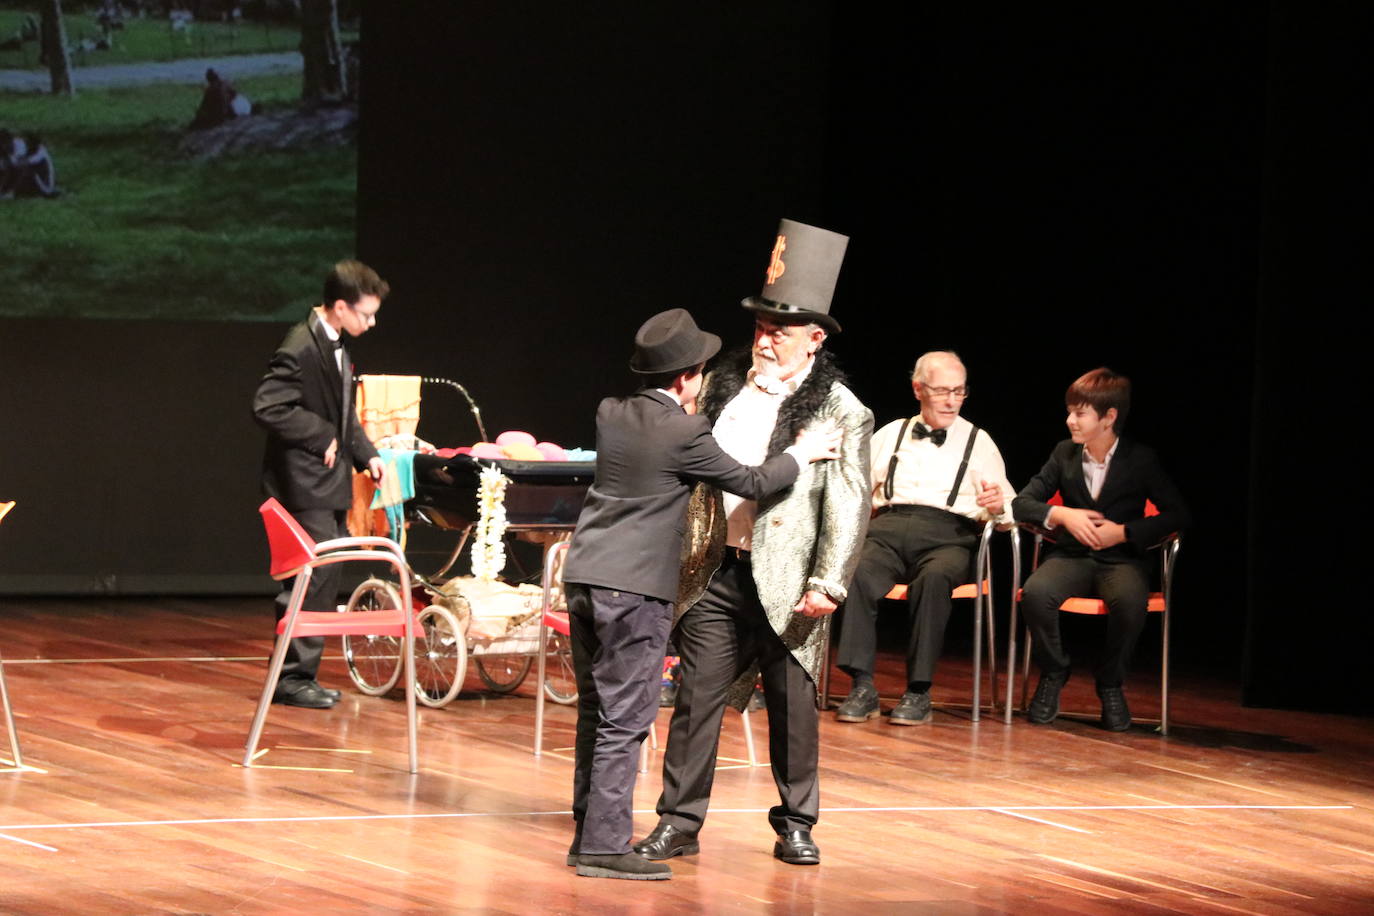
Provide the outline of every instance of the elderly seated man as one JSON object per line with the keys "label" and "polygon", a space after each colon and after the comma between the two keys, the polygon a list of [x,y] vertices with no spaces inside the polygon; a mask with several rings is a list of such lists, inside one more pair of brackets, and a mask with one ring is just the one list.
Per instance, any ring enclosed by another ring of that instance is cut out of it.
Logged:
{"label": "elderly seated man", "polygon": [[890,422],[874,435],[871,448],[872,505],[875,512],[844,607],[837,663],[853,680],[851,692],[836,712],[839,722],[861,722],[880,715],[879,697],[873,679],[876,650],[876,625],[879,603],[895,583],[908,583],[909,636],[906,653],[906,691],[888,719],[892,725],[919,725],[932,720],[930,689],[952,605],[951,590],[969,579],[979,531],[988,519],[1009,526],[1012,488],[1006,479],[1003,458],[990,436],[959,415],[968,395],[967,372],[957,353],[936,350],[919,357],[912,376],[913,391],[922,408],[918,417]]}

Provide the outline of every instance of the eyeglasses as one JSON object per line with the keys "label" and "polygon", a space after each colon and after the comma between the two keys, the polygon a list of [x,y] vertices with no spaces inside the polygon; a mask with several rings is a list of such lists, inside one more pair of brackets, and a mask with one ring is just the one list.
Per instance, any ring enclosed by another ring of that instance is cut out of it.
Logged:
{"label": "eyeglasses", "polygon": [[934,387],[921,383],[921,387],[926,394],[936,398],[941,398],[952,397],[959,400],[967,399],[969,393],[969,388],[967,385],[954,388],[944,387]]}

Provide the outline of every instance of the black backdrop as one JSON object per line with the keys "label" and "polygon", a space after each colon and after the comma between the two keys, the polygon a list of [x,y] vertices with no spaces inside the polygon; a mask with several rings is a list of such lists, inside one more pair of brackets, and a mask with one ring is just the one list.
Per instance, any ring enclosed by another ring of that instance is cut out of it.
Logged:
{"label": "black backdrop", "polygon": [[[916,354],[937,347],[962,352],[974,391],[965,412],[999,440],[1014,484],[1024,482],[1062,434],[1062,390],[1077,373],[1104,363],[1132,376],[1137,387],[1130,432],[1162,450],[1198,518],[1179,565],[1177,648],[1193,661],[1244,673],[1250,701],[1358,709],[1371,695],[1355,672],[1358,621],[1337,540],[1364,503],[1359,471],[1319,485],[1276,418],[1333,429],[1327,449],[1348,450],[1337,433],[1355,378],[1357,336],[1339,331],[1356,286],[1354,229],[1368,218],[1368,80],[1350,68],[1369,32],[1361,6],[1239,8],[983,12],[959,5],[902,12],[816,1],[701,6],[427,3],[366,5],[358,252],[394,285],[377,329],[352,347],[359,371],[445,374],[469,386],[493,432],[517,427],[566,444],[589,444],[596,399],[632,383],[623,368],[634,327],[652,311],[683,305],[729,342],[746,343],[750,325],[737,300],[757,290],[779,216],[817,223],[853,237],[833,310],[846,329],[831,344],[881,423],[915,409],[906,379]],[[246,404],[281,326],[12,321],[0,337],[0,377],[7,430],[0,495],[22,503],[5,525],[0,588],[9,593],[199,593],[265,591],[255,472],[261,441]],[[441,394],[429,399],[420,433],[445,445],[477,438],[461,406]]]}

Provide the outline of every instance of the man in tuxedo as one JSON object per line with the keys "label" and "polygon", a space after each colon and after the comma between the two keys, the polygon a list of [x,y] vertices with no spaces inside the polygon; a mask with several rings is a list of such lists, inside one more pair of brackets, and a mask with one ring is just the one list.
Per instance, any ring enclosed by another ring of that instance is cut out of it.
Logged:
{"label": "man in tuxedo", "polygon": [[835,713],[839,722],[861,722],[880,715],[879,697],[873,680],[876,652],[876,626],[879,604],[895,582],[908,583],[908,634],[905,692],[888,718],[891,725],[911,726],[928,723],[932,717],[930,689],[952,607],[952,588],[969,580],[978,534],[988,519],[1010,527],[1009,499],[1015,491],[1006,479],[1003,459],[992,438],[960,415],[968,393],[967,372],[957,353],[935,350],[918,358],[912,376],[913,391],[921,406],[920,416],[887,424],[873,437],[872,504],[875,513],[843,612],[837,665],[854,679],[851,692]]}
{"label": "man in tuxedo", "polygon": [[[1079,377],[1066,391],[1067,425],[1072,438],[1059,443],[1039,473],[1023,488],[1012,504],[1016,520],[1050,529],[1055,542],[1048,556],[1024,584],[1022,605],[1041,676],[1027,715],[1031,723],[1048,724],[1058,715],[1060,691],[1069,677],[1070,659],[1060,639],[1059,608],[1066,597],[1099,595],[1109,607],[1106,641],[1095,675],[1104,727],[1115,732],[1128,729],[1132,721],[1122,688],[1136,641],[1147,619],[1149,589],[1144,550],[1189,524],[1189,511],[1174,483],[1165,473],[1153,449],[1119,435],[1130,408],[1130,379],[1102,367]],[[1146,501],[1154,502],[1159,514],[1146,517]],[[1063,505],[1049,503],[1057,492]]]}
{"label": "man in tuxedo", "polygon": [[[324,281],[322,301],[304,321],[290,329],[273,356],[253,398],[253,417],[268,432],[261,477],[264,495],[276,498],[317,542],[347,535],[344,520],[352,498],[351,471],[367,469],[378,482],[383,472],[383,462],[361,428],[354,409],[352,366],[344,345],[345,337],[358,337],[372,328],[389,286],[375,271],[358,261],[346,260],[335,264]],[[311,708],[329,708],[338,700],[339,691],[322,688],[315,680],[324,644],[323,636],[292,639],[273,702]],[[338,596],[339,565],[328,565],[315,569],[304,600],[306,610],[333,610]],[[278,621],[285,614],[294,580],[286,580],[275,602]]]}
{"label": "man in tuxedo", "polygon": [[702,480],[755,500],[789,486],[807,462],[834,456],[838,433],[810,431],[797,436],[795,444],[756,467],[744,467],[720,449],[705,418],[689,412],[701,387],[704,363],[720,349],[720,337],[700,331],[687,311],[677,308],[651,317],[637,332],[631,367],[644,386],[628,398],[606,398],[597,409],[597,479],[589,490],[564,565],[563,576],[570,614],[572,650],[579,691],[573,807],[577,830],[567,858],[581,876],[654,880],[671,878],[671,869],[632,853],[632,801],[638,749],[657,713],[659,675],[678,586],[686,511],[692,483]]}
{"label": "man in tuxedo", "polygon": [[700,405],[723,449],[739,461],[753,462],[778,453],[802,430],[818,424],[836,424],[844,435],[838,460],[805,467],[791,488],[759,500],[730,498],[714,488],[698,488],[689,510],[689,553],[684,568],[673,641],[680,653],[682,677],[665,752],[658,826],[634,849],[654,861],[699,852],[698,836],[709,806],[722,717],[727,703],[743,710],[761,674],[769,723],[770,758],[780,801],[768,814],[776,839],[772,854],[787,864],[818,865],[821,856],[810,832],[819,818],[817,685],[825,654],[823,619],[844,599],[868,519],[868,444],[873,415],[846,386],[844,376],[821,345],[841,328],[828,311],[847,241],[846,236],[783,219],[778,232],[761,295],[741,302],[754,316],[754,346],[725,359],[706,381]]}

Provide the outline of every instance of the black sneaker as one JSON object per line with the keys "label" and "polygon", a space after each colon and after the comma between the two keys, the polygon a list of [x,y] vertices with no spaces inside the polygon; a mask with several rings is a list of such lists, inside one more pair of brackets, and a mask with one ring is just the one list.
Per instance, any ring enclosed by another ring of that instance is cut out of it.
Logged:
{"label": "black sneaker", "polygon": [[928,691],[916,692],[907,691],[903,696],[890,715],[890,725],[908,726],[926,724],[932,720],[933,715],[930,696]]}
{"label": "black sneaker", "polygon": [[1069,671],[1042,672],[1039,679],[1036,690],[1028,709],[1028,721],[1034,724],[1048,724],[1056,718],[1060,710],[1060,693],[1069,676]]}
{"label": "black sneaker", "polygon": [[1122,690],[1120,686],[1109,687],[1098,685],[1097,692],[1102,704],[1101,724],[1105,729],[1115,732],[1122,732],[1129,729],[1132,721],[1130,712]]}
{"label": "black sneaker", "polygon": [[854,686],[849,694],[836,711],[836,720],[842,722],[862,722],[880,715],[879,697],[876,688],[872,682],[864,682]]}

